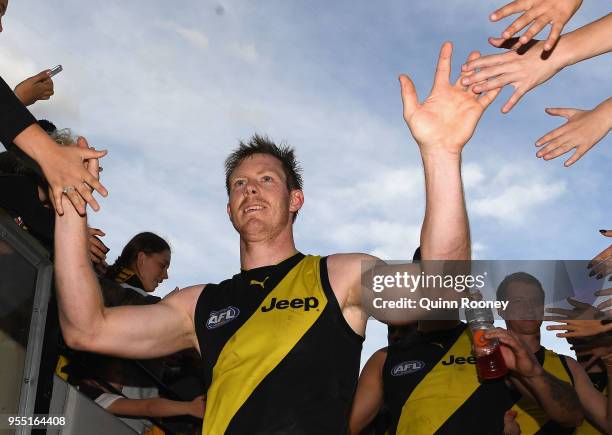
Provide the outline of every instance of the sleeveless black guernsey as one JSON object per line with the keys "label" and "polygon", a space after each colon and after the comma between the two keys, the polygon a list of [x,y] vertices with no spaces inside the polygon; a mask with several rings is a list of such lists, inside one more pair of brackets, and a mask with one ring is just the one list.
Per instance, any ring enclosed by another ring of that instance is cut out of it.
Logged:
{"label": "sleeveless black guernsey", "polygon": [[[504,413],[511,408],[519,413],[517,420],[523,433],[559,435],[573,433],[575,429],[562,427],[548,418],[536,403],[522,400],[521,394],[507,386],[504,378],[482,382],[478,381],[474,357],[471,353],[471,336],[464,322],[453,329],[428,333],[416,333],[387,348],[387,357],[383,367],[383,383],[384,399],[391,416],[391,432],[403,435],[440,434],[502,434]],[[564,357],[541,347],[534,355],[547,372],[572,385],[571,374]]]}
{"label": "sleeveless black guernsey", "polygon": [[195,312],[195,326],[207,383],[207,401],[202,434],[337,434],[346,433],[350,408],[358,377],[362,337],[355,333],[346,322],[328,280],[326,258],[298,254],[276,265],[244,271],[219,284],[207,285],[198,300]]}

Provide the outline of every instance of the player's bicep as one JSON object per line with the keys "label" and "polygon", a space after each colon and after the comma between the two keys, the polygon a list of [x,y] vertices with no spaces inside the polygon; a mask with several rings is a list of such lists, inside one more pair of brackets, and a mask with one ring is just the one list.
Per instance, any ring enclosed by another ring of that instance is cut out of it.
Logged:
{"label": "player's bicep", "polygon": [[196,346],[195,333],[193,323],[193,309],[204,286],[193,286],[177,292],[155,304],[138,306],[122,306],[105,309],[104,316],[100,331],[96,331],[95,338],[87,350],[127,358],[152,358],[166,355]]}

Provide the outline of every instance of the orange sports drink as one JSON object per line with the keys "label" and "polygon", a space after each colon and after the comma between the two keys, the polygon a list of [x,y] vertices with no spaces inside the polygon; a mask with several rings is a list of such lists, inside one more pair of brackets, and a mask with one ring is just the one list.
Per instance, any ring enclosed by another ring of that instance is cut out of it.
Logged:
{"label": "orange sports drink", "polygon": [[508,370],[502,355],[500,346],[497,339],[489,340],[484,337],[485,329],[477,329],[473,331],[474,352],[476,359],[476,364],[478,375],[481,380],[490,380],[505,376]]}
{"label": "orange sports drink", "polygon": [[482,380],[489,380],[499,378],[505,376],[508,370],[502,355],[499,341],[496,339],[487,339],[484,335],[487,330],[494,328],[494,319],[493,314],[490,308],[466,308],[465,312],[473,337],[473,351],[476,358],[476,364],[478,376]]}

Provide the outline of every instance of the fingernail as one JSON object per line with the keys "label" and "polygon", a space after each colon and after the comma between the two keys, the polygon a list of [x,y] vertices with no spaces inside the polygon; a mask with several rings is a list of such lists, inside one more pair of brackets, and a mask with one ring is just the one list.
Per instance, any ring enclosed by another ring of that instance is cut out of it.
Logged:
{"label": "fingernail", "polygon": [[491,20],[495,20],[497,19],[497,15],[495,14],[491,14],[490,17]]}
{"label": "fingernail", "polygon": [[508,39],[510,35],[509,36],[509,32],[504,32],[503,31],[502,36],[504,39]]}
{"label": "fingernail", "polygon": [[481,88],[477,86],[473,88],[473,91],[477,93],[481,91]]}
{"label": "fingernail", "polygon": [[547,45],[544,46],[544,51],[550,51],[551,47],[551,46],[547,44]]}
{"label": "fingernail", "polygon": [[598,231],[602,234],[604,234],[608,231],[607,230],[601,229]]}

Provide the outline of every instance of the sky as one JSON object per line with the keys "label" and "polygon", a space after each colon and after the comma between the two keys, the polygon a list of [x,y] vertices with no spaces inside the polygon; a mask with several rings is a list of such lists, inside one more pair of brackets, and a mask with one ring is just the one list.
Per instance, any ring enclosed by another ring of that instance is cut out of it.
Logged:
{"label": "sky", "polygon": [[[409,259],[418,244],[424,209],[423,173],[417,147],[402,118],[398,74],[410,74],[422,100],[429,93],[440,45],[446,40],[454,41],[453,68],[456,73],[470,51],[498,52],[486,42],[488,36],[498,36],[505,27],[486,18],[503,3],[496,1],[339,1],[333,2],[275,1],[255,2],[160,0],[94,3],[71,0],[56,2],[11,0],[0,37],[0,72],[10,85],[60,63],[65,70],[54,78],[55,96],[31,107],[34,114],[85,137],[98,149],[108,149],[102,181],[110,193],[99,213],[90,213],[90,225],[104,229],[111,263],[132,235],[150,230],[166,238],[173,248],[170,276],[155,293],[162,296],[177,287],[223,280],[239,271],[238,237],[226,216],[223,159],[241,141],[258,132],[294,146],[304,171],[306,202],[295,224],[296,245],[301,252],[324,255],[340,252],[365,252],[387,259]],[[463,175],[475,259],[590,259],[610,244],[597,230],[612,227],[611,183],[612,151],[609,136],[569,169],[560,158],[547,162],[535,158],[535,140],[564,121],[543,112],[545,107],[593,108],[610,95],[612,62],[608,54],[567,68],[529,94],[507,115],[499,111],[512,91],[506,88],[481,119],[477,131],[463,152]],[[605,2],[586,1],[566,28],[569,32],[608,13]],[[363,359],[386,344],[386,327],[370,320]],[[562,350],[564,343],[546,335],[545,345]]]}

